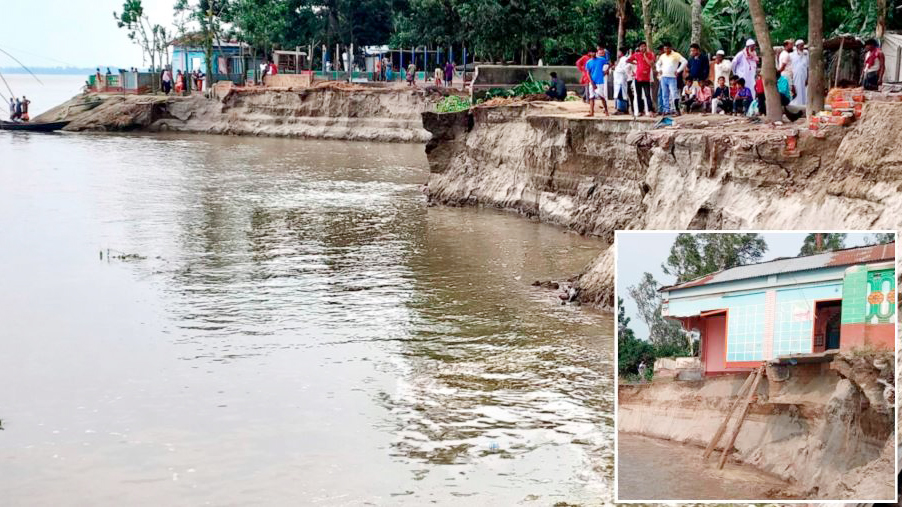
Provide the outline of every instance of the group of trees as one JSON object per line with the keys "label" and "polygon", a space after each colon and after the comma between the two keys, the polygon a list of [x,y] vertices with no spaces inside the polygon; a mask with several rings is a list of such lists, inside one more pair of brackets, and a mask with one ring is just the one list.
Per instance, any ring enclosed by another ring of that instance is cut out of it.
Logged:
{"label": "group of trees", "polygon": [[[687,335],[676,322],[666,319],[662,315],[663,299],[658,291],[661,286],[650,273],[645,272],[637,284],[627,288],[628,295],[635,301],[638,315],[648,328],[648,336],[644,339],[636,337],[635,332],[629,327],[630,319],[626,314],[622,298],[618,298],[618,371],[621,376],[630,376],[638,373],[638,366],[642,361],[651,368],[655,358],[692,355],[698,354],[698,343],[691,342]],[[665,273],[674,276],[677,284],[700,278],[709,274],[739,266],[759,262],[768,248],[765,239],[758,233],[683,233],[678,235],[662,268]],[[846,248],[847,233],[809,233],[803,240],[798,256],[811,255]],[[896,241],[893,233],[876,233],[864,239],[865,244],[881,244]]]}
{"label": "group of trees", "polygon": [[[865,2],[857,0],[563,0],[550,2],[531,0],[174,0],[176,18],[183,21],[170,35],[183,34],[187,29],[203,32],[207,40],[215,40],[216,36],[240,39],[265,52],[275,48],[315,45],[391,45],[395,47],[465,47],[483,61],[534,63],[540,59],[548,63],[569,64],[600,41],[612,48],[634,47],[641,39],[653,47],[664,39],[671,40],[677,49],[686,49],[690,42],[697,42],[709,53],[721,48],[731,54],[741,48],[745,39],[753,36],[763,42],[767,33],[774,40],[809,38],[809,19],[819,19],[823,34],[846,33],[870,35],[896,24],[892,0]],[[126,0],[118,18],[127,24],[132,12],[142,18],[141,0]],[[152,37],[154,25],[134,32],[143,39],[142,30]]]}
{"label": "group of trees", "polygon": [[[779,103],[772,41],[801,38],[810,42],[809,110],[823,110],[824,89],[823,36],[833,34],[882,35],[888,26],[896,25],[894,0],[863,2],[856,0],[628,0],[560,0],[553,2],[528,0],[175,0],[176,29],[170,30],[147,19],[140,0],[125,0],[121,14],[114,13],[118,25],[129,30],[129,37],[143,48],[153,68],[173,36],[184,36],[189,29],[201,34],[208,57],[212,55],[214,42],[225,38],[245,41],[256,51],[267,53],[276,48],[383,45],[388,44],[397,48],[466,48],[477,60],[497,62],[572,64],[579,55],[600,42],[617,49],[633,47],[642,39],[652,47],[667,39],[683,51],[692,43],[699,43],[708,52],[722,49],[731,54],[740,48],[747,37],[758,39],[762,60],[762,73],[768,102]],[[782,114],[781,108],[769,108],[767,121],[780,121]],[[212,77],[212,58],[206,58],[208,86]]]}

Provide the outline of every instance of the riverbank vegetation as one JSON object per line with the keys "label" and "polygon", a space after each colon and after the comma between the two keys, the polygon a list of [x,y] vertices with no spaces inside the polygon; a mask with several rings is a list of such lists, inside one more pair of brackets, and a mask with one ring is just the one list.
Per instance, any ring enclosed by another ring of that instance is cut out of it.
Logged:
{"label": "riverbank vegetation", "polygon": [[[393,48],[451,48],[458,58],[466,47],[471,60],[528,64],[573,64],[580,55],[600,41],[611,48],[632,47],[643,39],[654,45],[670,39],[678,50],[685,51],[694,40],[708,53],[721,49],[731,54],[739,49],[747,38],[757,38],[748,0],[561,0],[557,2],[478,0],[176,0],[174,13],[177,26],[167,31],[178,37],[190,32],[203,34],[208,50],[217,40],[238,39],[262,52],[299,47],[388,45]],[[902,27],[902,15],[895,7],[899,0],[864,2],[848,0],[823,0],[823,36],[846,34],[868,37]],[[760,0],[772,41],[809,38],[808,0]],[[122,8],[148,25],[135,35],[152,53],[154,24],[142,17],[141,0],[126,0]]]}

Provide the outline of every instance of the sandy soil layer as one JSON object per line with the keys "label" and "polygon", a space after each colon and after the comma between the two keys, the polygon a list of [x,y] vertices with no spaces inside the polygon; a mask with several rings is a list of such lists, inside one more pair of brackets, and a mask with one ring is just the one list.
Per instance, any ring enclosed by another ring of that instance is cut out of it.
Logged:
{"label": "sandy soil layer", "polygon": [[417,88],[342,86],[333,85],[299,89],[279,88],[234,89],[219,99],[207,99],[200,95],[185,97],[153,95],[99,94],[79,95],[39,116],[36,121],[70,121],[66,131],[180,131],[216,134],[271,136],[328,139],[397,142],[426,142],[431,136],[422,126],[421,112],[434,109],[435,104],[449,93],[457,93],[444,88],[426,87]]}
{"label": "sandy soil layer", "polygon": [[[850,369],[832,368],[827,364],[798,365],[768,377],[768,382],[760,384],[757,399],[743,425],[730,454],[734,459],[791,483],[794,487],[793,496],[826,499],[892,499],[894,495],[894,418],[891,404],[881,401],[870,403],[866,394],[869,373],[872,367],[863,363],[854,367],[855,373],[848,376]],[[643,435],[704,447],[716,431],[745,379],[745,375],[725,375],[696,382],[655,382],[644,385],[621,385],[618,390],[618,431]],[[731,435],[735,416],[725,435]],[[709,461],[717,459],[721,453],[719,449]]]}

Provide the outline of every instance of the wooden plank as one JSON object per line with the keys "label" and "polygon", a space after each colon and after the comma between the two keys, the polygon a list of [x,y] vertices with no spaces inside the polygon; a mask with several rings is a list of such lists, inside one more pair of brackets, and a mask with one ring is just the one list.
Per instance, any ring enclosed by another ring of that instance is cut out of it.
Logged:
{"label": "wooden plank", "polygon": [[708,458],[713,451],[720,440],[727,427],[730,420],[735,410],[743,400],[747,390],[755,377],[757,372],[751,372],[737,394],[737,397],[731,405],[724,419],[706,448],[703,455],[703,460]]}
{"label": "wooden plank", "polygon": [[764,373],[765,367],[763,363],[759,368],[759,369],[751,388],[746,399],[746,404],[742,412],[728,444],[724,446],[720,460],[718,465],[718,469],[722,469],[724,465],[730,450],[733,446],[745,419],[749,411],[757,390],[757,388]]}

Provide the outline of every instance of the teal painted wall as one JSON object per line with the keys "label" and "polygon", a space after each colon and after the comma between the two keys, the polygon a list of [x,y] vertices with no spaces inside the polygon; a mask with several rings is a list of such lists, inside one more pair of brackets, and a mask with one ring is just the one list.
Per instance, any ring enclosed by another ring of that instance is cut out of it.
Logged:
{"label": "teal painted wall", "polygon": [[814,309],[814,302],[818,300],[843,298],[843,283],[833,283],[825,285],[778,290],[774,318],[773,348],[774,356],[797,353],[808,353],[812,352]]}
{"label": "teal painted wall", "polygon": [[763,360],[763,348],[765,325],[765,292],[739,296],[725,297],[721,298],[728,306],[728,315],[726,357],[727,361],[748,361]]}

